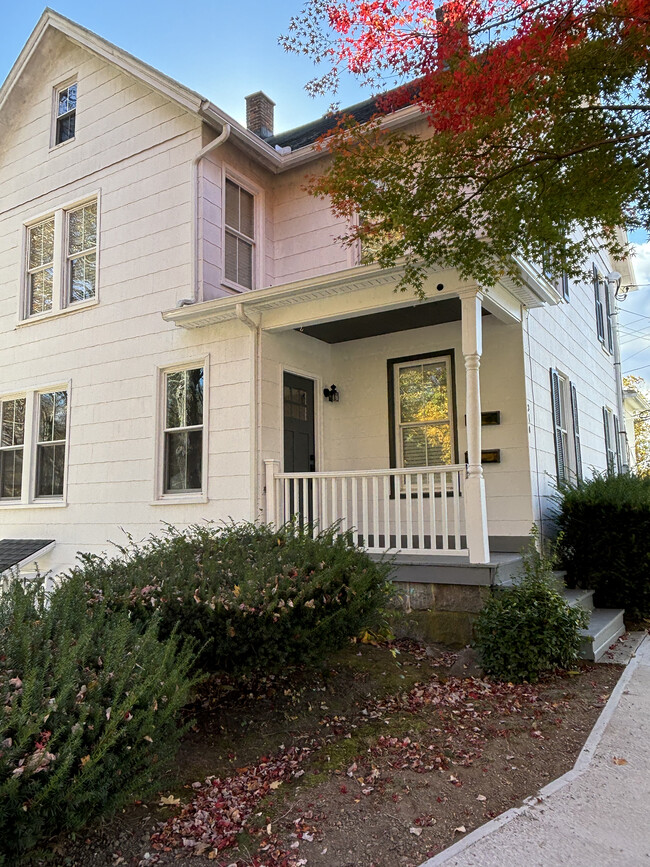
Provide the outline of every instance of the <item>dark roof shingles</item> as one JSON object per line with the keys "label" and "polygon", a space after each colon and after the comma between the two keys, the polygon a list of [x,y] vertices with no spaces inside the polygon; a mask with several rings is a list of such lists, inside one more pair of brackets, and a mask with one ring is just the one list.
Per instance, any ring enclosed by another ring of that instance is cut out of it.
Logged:
{"label": "dark roof shingles", "polygon": [[54,540],[0,539],[0,574],[5,571],[15,566],[24,560],[31,557],[54,542]]}

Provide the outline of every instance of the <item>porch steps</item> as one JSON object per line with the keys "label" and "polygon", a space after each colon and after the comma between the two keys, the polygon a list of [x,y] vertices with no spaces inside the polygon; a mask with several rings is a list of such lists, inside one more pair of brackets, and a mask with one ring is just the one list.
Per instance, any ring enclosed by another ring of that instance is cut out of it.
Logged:
{"label": "porch steps", "polygon": [[[582,637],[581,658],[597,662],[614,642],[625,632],[624,619],[624,611],[615,609],[600,609],[594,608],[593,596],[595,591],[587,589],[568,589],[563,584],[565,573],[556,571],[555,576],[558,581],[562,581],[561,589],[564,597],[571,606],[579,606],[589,612],[590,618],[588,625],[580,631]],[[509,582],[509,586],[513,586],[513,582]]]}

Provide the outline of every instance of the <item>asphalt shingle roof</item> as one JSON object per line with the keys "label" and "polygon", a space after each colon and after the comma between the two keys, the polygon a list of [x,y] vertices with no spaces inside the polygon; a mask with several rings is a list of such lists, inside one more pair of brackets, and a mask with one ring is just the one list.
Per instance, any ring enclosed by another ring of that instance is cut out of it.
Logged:
{"label": "asphalt shingle roof", "polygon": [[31,558],[43,549],[52,544],[55,540],[35,540],[13,539],[2,539],[0,542],[0,574],[5,571],[15,566],[26,559]]}
{"label": "asphalt shingle roof", "polygon": [[293,150],[312,144],[322,135],[333,129],[342,116],[352,115],[360,124],[366,122],[379,111],[377,98],[372,98],[355,105],[331,114],[325,115],[318,119],[307,124],[286,132],[275,135],[265,140],[272,146],[289,147]]}

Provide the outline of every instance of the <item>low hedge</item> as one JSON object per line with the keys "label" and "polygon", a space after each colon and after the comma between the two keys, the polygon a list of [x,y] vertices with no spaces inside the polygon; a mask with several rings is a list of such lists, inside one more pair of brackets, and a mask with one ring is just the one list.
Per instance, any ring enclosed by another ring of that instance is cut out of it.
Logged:
{"label": "low hedge", "polygon": [[26,588],[16,579],[0,598],[0,864],[15,864],[23,853],[61,831],[79,828],[90,820],[124,805],[133,795],[148,792],[174,753],[184,729],[178,722],[179,711],[186,702],[193,682],[187,674],[194,660],[189,644],[181,648],[175,636],[164,642],[158,641],[156,618],[143,628],[131,622],[128,612],[115,612],[100,602],[87,607],[83,584],[76,575],[47,598],[39,584]]}
{"label": "low hedge", "polygon": [[557,522],[560,530],[563,566],[567,571],[567,580],[570,585],[594,590],[595,605],[607,608],[624,608],[629,618],[642,618],[650,616],[650,477],[624,474],[613,476],[598,476],[577,486],[565,486],[559,493]]}
{"label": "low hedge", "polygon": [[350,534],[339,535],[334,527],[315,535],[290,524],[277,531],[268,526],[249,523],[194,526],[183,532],[170,527],[162,537],[152,536],[142,545],[127,544],[116,557],[83,555],[73,575],[84,584],[91,599],[111,598],[111,605],[128,610],[134,621],[146,622],[154,614],[160,617],[160,633],[164,638],[175,630],[196,642],[200,648],[199,664],[206,672],[247,672],[254,669],[276,670],[288,664],[320,660],[364,629],[378,628],[390,595],[389,564],[375,562],[354,545]]}
{"label": "low hedge", "polygon": [[500,680],[515,682],[535,682],[543,672],[557,668],[569,668],[578,659],[581,643],[580,629],[588,624],[588,615],[583,609],[570,606],[558,588],[553,576],[553,561],[532,551],[524,555],[524,574],[515,586],[495,589],[479,614],[474,628],[477,649],[485,671]]}

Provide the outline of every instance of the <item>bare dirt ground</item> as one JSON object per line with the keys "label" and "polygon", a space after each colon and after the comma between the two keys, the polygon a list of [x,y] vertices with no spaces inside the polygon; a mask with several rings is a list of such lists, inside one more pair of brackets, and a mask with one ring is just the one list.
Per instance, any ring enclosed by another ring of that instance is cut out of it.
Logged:
{"label": "bare dirt ground", "polygon": [[452,653],[405,642],[390,646],[351,645],[319,670],[293,670],[280,677],[259,677],[237,684],[222,679],[206,683],[191,712],[196,721],[159,793],[81,835],[56,839],[47,850],[25,862],[30,867],[51,864],[63,867],[108,867],[176,864],[179,860],[231,867],[414,867],[489,819],[517,804],[571,768],[621,672],[621,666],[581,664],[575,671],[552,674],[535,686],[500,684],[473,676]]}

